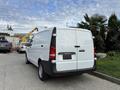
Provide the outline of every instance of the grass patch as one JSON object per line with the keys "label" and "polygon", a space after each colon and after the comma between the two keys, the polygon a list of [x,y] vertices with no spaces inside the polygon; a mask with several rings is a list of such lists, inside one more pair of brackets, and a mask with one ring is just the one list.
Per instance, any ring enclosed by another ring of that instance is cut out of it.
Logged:
{"label": "grass patch", "polygon": [[116,53],[113,55],[108,55],[106,58],[102,59],[98,59],[97,62],[97,71],[98,71],[105,74],[115,77],[120,79],[120,53]]}

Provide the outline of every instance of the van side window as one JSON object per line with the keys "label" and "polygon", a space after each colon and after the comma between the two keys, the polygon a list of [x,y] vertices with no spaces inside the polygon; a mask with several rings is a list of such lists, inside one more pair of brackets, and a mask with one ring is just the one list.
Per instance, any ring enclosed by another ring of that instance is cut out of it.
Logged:
{"label": "van side window", "polygon": [[38,37],[39,38],[39,42],[37,43],[41,44],[41,43],[45,44],[47,42],[51,42],[47,39],[50,38],[50,31],[43,31],[43,33],[42,31]]}

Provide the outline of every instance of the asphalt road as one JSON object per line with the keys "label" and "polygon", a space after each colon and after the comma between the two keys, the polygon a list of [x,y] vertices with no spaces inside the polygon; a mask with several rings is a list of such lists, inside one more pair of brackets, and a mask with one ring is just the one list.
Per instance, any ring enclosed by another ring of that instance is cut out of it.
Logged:
{"label": "asphalt road", "polygon": [[20,54],[14,53],[4,54],[0,53],[0,90],[120,90],[120,85],[118,85],[108,81],[95,77],[88,74],[85,74],[78,76],[60,77],[48,79],[47,81],[43,82],[39,80],[37,73],[37,68],[34,66],[30,64],[28,65],[25,64],[25,58],[24,54]]}

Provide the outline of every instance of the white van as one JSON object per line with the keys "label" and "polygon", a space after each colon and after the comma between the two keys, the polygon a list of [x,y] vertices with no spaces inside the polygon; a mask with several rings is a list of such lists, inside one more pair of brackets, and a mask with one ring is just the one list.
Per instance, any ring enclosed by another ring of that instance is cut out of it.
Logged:
{"label": "white van", "polygon": [[26,62],[27,64],[31,62],[33,64],[38,67],[38,73],[39,77],[41,80],[45,80],[48,74],[49,75],[57,75],[73,73],[81,73],[86,71],[90,71],[94,70],[95,66],[94,53],[94,48],[92,35],[90,31],[89,30],[74,28],[57,28],[53,27],[55,28],[50,28],[40,32],[34,35],[31,45],[26,51]]}

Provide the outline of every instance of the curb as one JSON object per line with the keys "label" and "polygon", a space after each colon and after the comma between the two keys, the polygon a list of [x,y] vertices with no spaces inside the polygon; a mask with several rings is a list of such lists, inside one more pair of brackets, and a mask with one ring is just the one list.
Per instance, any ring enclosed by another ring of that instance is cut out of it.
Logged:
{"label": "curb", "polygon": [[120,79],[116,78],[113,77],[99,72],[97,71],[93,71],[95,72],[88,73],[95,76],[109,81],[117,84],[120,85]]}

